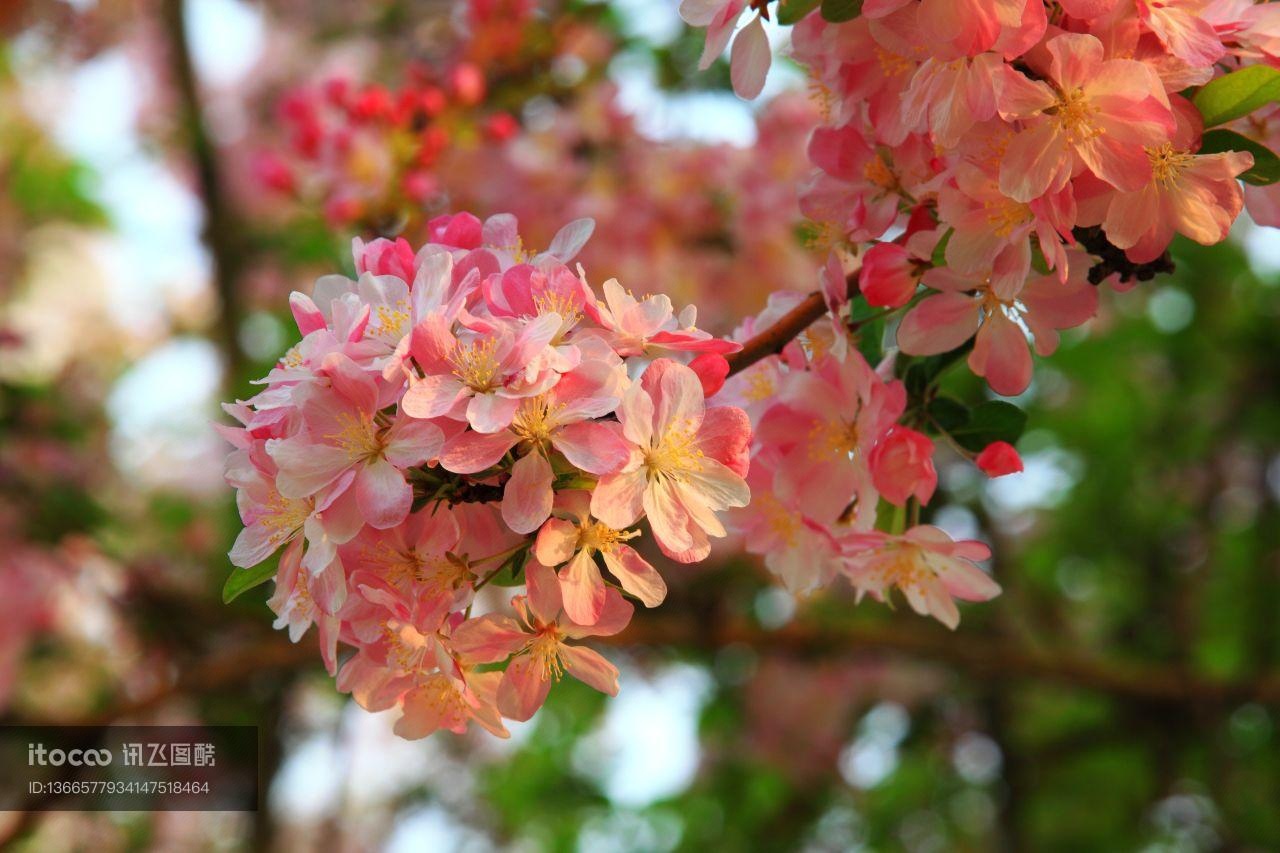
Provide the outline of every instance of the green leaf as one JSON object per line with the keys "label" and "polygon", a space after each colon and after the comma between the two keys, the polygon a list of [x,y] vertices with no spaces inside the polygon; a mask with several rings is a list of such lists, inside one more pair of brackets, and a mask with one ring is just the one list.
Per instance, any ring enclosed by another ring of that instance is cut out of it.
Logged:
{"label": "green leaf", "polygon": [[955,228],[948,228],[936,244],[931,256],[930,260],[931,266],[939,268],[947,266],[945,255],[946,250]]}
{"label": "green leaf", "polygon": [[892,534],[900,534],[906,529],[906,511],[905,506],[897,506],[880,497],[877,507],[875,529]]}
{"label": "green leaf", "polygon": [[1254,156],[1254,165],[1240,176],[1245,182],[1256,185],[1265,185],[1274,183],[1280,179],[1280,157],[1263,145],[1236,132],[1224,129],[1214,129],[1203,134],[1200,153],[1216,153],[1226,151],[1247,151]]}
{"label": "green leaf", "polygon": [[929,403],[927,411],[930,418],[940,429],[948,433],[952,433],[969,423],[971,416],[969,408],[959,401],[949,397],[937,397]]}
{"label": "green leaf", "polygon": [[268,560],[256,566],[248,569],[235,568],[224,585],[222,592],[222,599],[224,604],[230,603],[245,592],[262,584],[274,577],[277,569],[277,560]]}
{"label": "green leaf", "polygon": [[1257,109],[1280,98],[1280,71],[1265,65],[1253,65],[1225,75],[1209,82],[1196,93],[1192,100],[1202,115],[1206,127],[1212,127],[1247,115]]}
{"label": "green leaf", "polygon": [[994,441],[1016,442],[1025,428],[1027,417],[1026,413],[1017,406],[1006,401],[987,401],[971,409],[969,421],[954,429],[948,431],[954,440],[967,450],[978,452]]}
{"label": "green leaf", "polygon": [[821,14],[824,20],[833,23],[847,22],[854,19],[860,15],[863,4],[862,0],[821,0]]}
{"label": "green leaf", "polygon": [[819,5],[820,0],[780,0],[776,11],[778,23],[784,25],[793,25],[803,19]]}

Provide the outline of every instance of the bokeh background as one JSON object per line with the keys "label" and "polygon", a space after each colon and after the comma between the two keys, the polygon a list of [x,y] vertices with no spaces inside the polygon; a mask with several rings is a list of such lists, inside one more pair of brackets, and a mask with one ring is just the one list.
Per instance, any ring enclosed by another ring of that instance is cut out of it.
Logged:
{"label": "bokeh background", "polygon": [[[776,289],[812,290],[825,248],[795,209],[807,135],[819,108],[797,67],[776,67],[762,101],[747,106],[727,92],[727,67],[695,71],[702,38],[681,25],[672,0],[599,3],[516,0],[6,0],[0,15],[0,723],[211,722],[261,726],[264,806],[257,814],[0,813],[0,845],[23,850],[975,850],[1280,850],[1280,240],[1242,220],[1229,242],[1211,249],[1175,242],[1176,272],[1124,294],[1105,293],[1099,318],[1069,336],[1026,393],[1025,473],[989,483],[943,456],[942,491],[925,515],[952,533],[992,541],[1002,598],[966,609],[958,632],[833,591],[797,602],[743,556],[665,571],[673,594],[604,651],[623,669],[623,693],[611,701],[572,681],[559,685],[545,711],[504,742],[482,735],[405,742],[333,689],[312,646],[271,631],[264,587],[223,606],[220,594],[238,521],[222,476],[217,401],[244,396],[294,338],[285,298],[324,272],[348,269],[350,236],[395,231],[417,241],[425,216],[451,209],[516,213],[535,244],[576,216],[595,216],[598,230],[582,259],[595,282],[614,275],[637,292],[663,290],[700,306],[701,325],[724,334]],[[431,127],[379,124],[399,97],[434,99]],[[355,89],[367,101],[364,122],[334,124],[329,102]]]}

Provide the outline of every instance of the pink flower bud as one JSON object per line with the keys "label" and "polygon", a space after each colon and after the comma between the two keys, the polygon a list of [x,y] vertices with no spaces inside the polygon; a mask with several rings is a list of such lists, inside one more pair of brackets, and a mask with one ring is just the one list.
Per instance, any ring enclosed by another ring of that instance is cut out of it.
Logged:
{"label": "pink flower bud", "polygon": [[990,477],[994,478],[1023,471],[1023,463],[1015,448],[1007,442],[997,441],[991,443],[979,453],[975,460],[977,467]]}
{"label": "pink flower bud", "polygon": [[928,503],[936,489],[937,473],[932,458],[934,443],[925,435],[906,427],[896,425],[875,445],[868,457],[874,486],[885,499],[896,505],[904,505],[908,498],[914,496],[923,504]]}
{"label": "pink flower bud", "polygon": [[906,304],[916,292],[918,281],[915,264],[904,247],[891,243],[879,243],[868,250],[864,256],[859,281],[862,294],[871,306],[896,308]]}
{"label": "pink flower bud", "polygon": [[704,397],[709,398],[713,396],[723,387],[729,371],[729,364],[723,355],[716,353],[705,353],[696,357],[690,362],[689,366],[696,374],[703,388]]}
{"label": "pink flower bud", "polygon": [[356,270],[360,273],[368,272],[377,275],[392,275],[400,278],[407,283],[413,281],[414,275],[415,254],[410,245],[404,238],[397,238],[393,241],[385,238],[378,238],[364,244],[357,244],[358,253],[355,259]]}

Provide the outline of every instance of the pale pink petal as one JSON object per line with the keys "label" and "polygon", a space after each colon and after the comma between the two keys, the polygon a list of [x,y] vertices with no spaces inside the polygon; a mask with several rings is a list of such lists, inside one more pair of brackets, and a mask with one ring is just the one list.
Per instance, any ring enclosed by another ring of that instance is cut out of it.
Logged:
{"label": "pale pink petal", "polygon": [[537,562],[531,562],[525,567],[526,584],[529,606],[534,616],[545,625],[555,621],[561,610],[562,598],[559,578],[554,570]]}
{"label": "pale pink petal", "polygon": [[506,430],[489,434],[467,431],[459,434],[445,443],[440,456],[440,465],[448,471],[461,474],[470,474],[479,472],[496,465],[503,457],[519,440],[515,434]]}
{"label": "pale pink petal", "polygon": [[407,483],[402,472],[384,458],[378,457],[362,466],[354,482],[354,490],[360,511],[367,523],[376,529],[386,529],[400,524],[407,517],[413,498],[413,488]]}
{"label": "pale pink petal", "polygon": [[286,439],[271,439],[266,444],[266,450],[279,468],[276,485],[281,495],[287,498],[300,498],[312,495],[335,480],[352,465],[354,460],[349,452],[341,448],[315,442],[306,436],[297,436]]}
{"label": "pale pink petal", "polygon": [[996,312],[988,316],[976,338],[973,350],[969,355],[968,364],[974,373],[985,378],[990,386],[996,393],[1007,396],[1017,395],[1025,391],[1030,382],[1033,366],[1026,338],[1022,330],[1001,312]]}
{"label": "pale pink petal", "polygon": [[543,705],[550,690],[551,683],[543,664],[525,654],[515,659],[508,665],[498,689],[497,698],[498,709],[504,717],[517,721],[527,721]]}
{"label": "pale pink petal", "polygon": [[[678,500],[667,481],[660,479],[650,482],[643,492],[642,501],[646,516],[649,520],[655,539],[661,544],[674,551],[682,551],[691,547],[694,543],[687,529],[689,522],[688,514]],[[610,524],[615,527],[627,526]]]}
{"label": "pale pink petal", "polygon": [[898,328],[897,341],[903,352],[913,355],[931,355],[946,352],[959,346],[972,337],[977,330],[981,320],[978,300],[957,292],[944,292],[926,298],[907,313]]}
{"label": "pale pink petal", "polygon": [[771,62],[771,51],[761,18],[758,16],[739,32],[735,39],[731,52],[731,80],[734,91],[740,97],[747,100],[755,99],[762,91]]}
{"label": "pale pink petal", "polygon": [[614,529],[623,529],[635,523],[640,516],[643,509],[642,497],[646,487],[646,473],[641,467],[636,470],[607,476],[601,479],[591,497],[591,514]]}
{"label": "pale pink petal", "polygon": [[1069,172],[1069,153],[1064,138],[1050,121],[1042,120],[1014,136],[1007,148],[1000,167],[999,187],[1001,192],[1017,201],[1030,202],[1064,182]]}
{"label": "pale pink petal", "polygon": [[425,421],[401,417],[392,426],[385,436],[386,444],[383,455],[399,468],[408,468],[420,465],[437,456],[440,452],[444,439],[443,431],[435,424]]}
{"label": "pale pink petal", "polygon": [[463,395],[465,386],[451,375],[433,375],[420,379],[412,380],[401,402],[401,410],[412,417],[427,419],[439,417],[448,413]]}
{"label": "pale pink petal", "polygon": [[662,577],[653,566],[628,545],[620,544],[611,551],[604,552],[603,556],[608,569],[618,580],[625,591],[639,599],[647,607],[655,607],[665,599],[667,592],[667,587]]}
{"label": "pale pink petal", "polygon": [[625,393],[617,411],[617,416],[623,428],[623,434],[630,441],[637,445],[646,446],[650,444],[653,434],[655,409],[653,400],[647,390],[639,383],[635,383]]}
{"label": "pale pink petal", "polygon": [[613,430],[603,424],[589,421],[584,421],[563,426],[552,434],[552,443],[572,465],[584,471],[598,475],[610,474],[620,469],[630,459],[630,450],[626,442]]}
{"label": "pale pink petal", "polygon": [[550,515],[553,506],[554,496],[552,486],[554,475],[550,463],[538,451],[532,451],[516,461],[512,467],[511,476],[505,485],[501,509],[503,518],[512,531],[521,534],[527,534],[537,530]]}
{"label": "pale pink petal", "polygon": [[594,625],[604,608],[607,588],[594,559],[587,551],[583,549],[559,573],[564,612],[572,620],[580,625]]}
{"label": "pale pink petal", "polygon": [[531,638],[512,618],[495,614],[487,615],[465,621],[454,630],[451,637],[451,643],[455,651],[469,663],[479,664],[503,661],[524,646]]}
{"label": "pale pink petal", "polygon": [[579,526],[569,521],[558,518],[551,518],[540,529],[535,542],[533,553],[540,563],[549,566],[556,566],[569,560],[576,550],[579,533]]}
{"label": "pale pink petal", "polygon": [[616,696],[618,691],[618,670],[596,651],[590,649],[565,645],[561,649],[561,658],[568,673],[594,689],[611,696]]}
{"label": "pale pink petal", "polygon": [[509,426],[520,403],[520,399],[507,397],[496,393],[484,393],[473,396],[467,408],[467,419],[473,429],[481,433],[492,433],[504,430]]}

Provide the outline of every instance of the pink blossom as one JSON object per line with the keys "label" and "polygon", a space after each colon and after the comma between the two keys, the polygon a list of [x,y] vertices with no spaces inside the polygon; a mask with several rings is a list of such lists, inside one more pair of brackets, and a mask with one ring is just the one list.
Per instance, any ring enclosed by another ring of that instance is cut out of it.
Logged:
{"label": "pink blossom", "polygon": [[558,314],[550,313],[525,322],[495,320],[481,324],[475,330],[464,328],[456,335],[442,317],[432,315],[414,328],[409,351],[426,376],[412,377],[402,402],[403,411],[414,417],[426,419],[444,417],[467,421],[476,432],[493,433],[506,428],[523,398],[537,395],[555,382],[555,374],[539,370],[538,358],[558,332],[562,319]]}
{"label": "pink blossom", "polygon": [[953,600],[984,601],[992,599],[1000,593],[1000,586],[974,563],[990,558],[990,549],[982,543],[971,540],[954,541],[941,529],[927,525],[919,525],[899,536],[878,531],[851,534],[844,539],[844,570],[860,596],[866,593],[883,602],[894,586],[901,591],[914,611],[921,615],[930,615],[953,630],[959,623],[959,613]]}
{"label": "pink blossom", "polygon": [[575,623],[563,613],[560,582],[553,569],[534,562],[526,567],[527,595],[513,598],[512,603],[520,618],[519,622],[507,616],[489,614],[463,623],[454,634],[453,643],[458,652],[479,663],[503,661],[510,657],[497,692],[497,704],[504,717],[519,721],[528,720],[544,702],[554,680],[558,680],[565,671],[579,680],[608,695],[617,695],[618,670],[593,649],[568,644],[567,640],[596,636],[610,636],[619,632],[629,623],[634,609],[614,590],[610,589],[596,623],[588,627]]}
{"label": "pink blossom", "polygon": [[1098,177],[1121,189],[1139,189],[1152,174],[1144,147],[1161,145],[1174,130],[1174,121],[1164,89],[1154,71],[1140,61],[1104,58],[1103,44],[1093,35],[1066,33],[1050,39],[1045,47],[1049,54],[1048,81],[1033,81],[1008,65],[1003,68],[999,111],[1006,120],[1020,120],[1023,128],[1010,143],[1000,167],[1000,190],[1022,203],[1059,190],[1080,170],[1086,168]]}
{"label": "pink blossom", "polygon": [[[395,526],[404,520],[412,500],[412,491],[402,471],[436,457],[443,442],[443,433],[437,425],[400,415],[389,421],[380,412],[394,397],[395,389],[376,380],[343,355],[334,354],[327,358],[320,371],[332,385],[326,389],[311,385],[300,407],[304,425],[300,434],[267,442],[267,451],[280,469],[276,482],[281,495],[292,499],[305,498],[342,480],[352,488],[362,517],[371,525],[380,529]],[[346,487],[340,484],[334,491],[342,492]]]}
{"label": "pink blossom", "polygon": [[687,306],[677,318],[671,300],[663,294],[654,294],[638,299],[612,278],[602,285],[606,301],[597,308],[598,323],[607,333],[605,337],[620,357],[651,356],[667,351],[728,354],[740,349],[741,345],[714,337],[696,327],[696,308]]}
{"label": "pink blossom", "polygon": [[591,518],[589,508],[590,496],[587,492],[574,491],[561,493],[556,516],[547,521],[539,530],[533,553],[539,562],[550,567],[566,564],[559,574],[565,612],[575,623],[593,626],[600,618],[606,603],[608,589],[594,558],[597,553],[625,591],[639,599],[647,607],[655,607],[665,599],[667,588],[660,574],[626,542],[639,535],[639,531],[619,531]]}
{"label": "pink blossom", "polygon": [[643,513],[648,517],[656,540],[666,555],[683,562],[696,562],[709,554],[708,536],[723,537],[726,531],[714,513],[747,504],[750,494],[745,482],[750,426],[744,411],[731,407],[706,408],[701,386],[694,371],[670,359],[658,359],[648,366],[640,381],[627,391],[617,412],[623,435],[633,446],[630,460],[620,472],[603,477],[594,492],[590,512],[613,529],[629,528]]}
{"label": "pink blossom", "polygon": [[556,384],[542,394],[521,400],[508,427],[491,433],[463,432],[448,441],[441,452],[441,466],[456,473],[473,474],[495,466],[509,450],[518,446],[521,451],[505,487],[502,508],[504,521],[517,533],[532,533],[550,516],[553,500],[553,452],[561,454],[574,468],[599,476],[611,474],[627,463],[630,453],[628,446],[612,427],[594,420],[613,411],[619,403],[623,377],[607,363],[587,362],[575,371],[561,376]]}
{"label": "pink blossom", "polygon": [[965,278],[943,267],[927,272],[923,283],[941,292],[924,299],[907,313],[898,330],[898,343],[904,352],[914,355],[933,355],[956,348],[978,334],[967,362],[974,373],[987,379],[992,389],[1003,395],[1016,395],[1025,390],[1031,380],[1032,365],[1025,334],[1032,333],[1037,354],[1050,355],[1058,344],[1057,331],[1079,325],[1094,315],[1097,305],[1097,290],[1077,272],[1064,283],[1053,276],[1038,276],[1022,286],[997,285],[991,278]]}
{"label": "pink blossom", "polygon": [[933,461],[934,443],[925,435],[907,427],[896,425],[872,448],[868,461],[875,487],[886,500],[901,507],[912,496],[923,505],[928,503],[937,487],[937,474]]}

